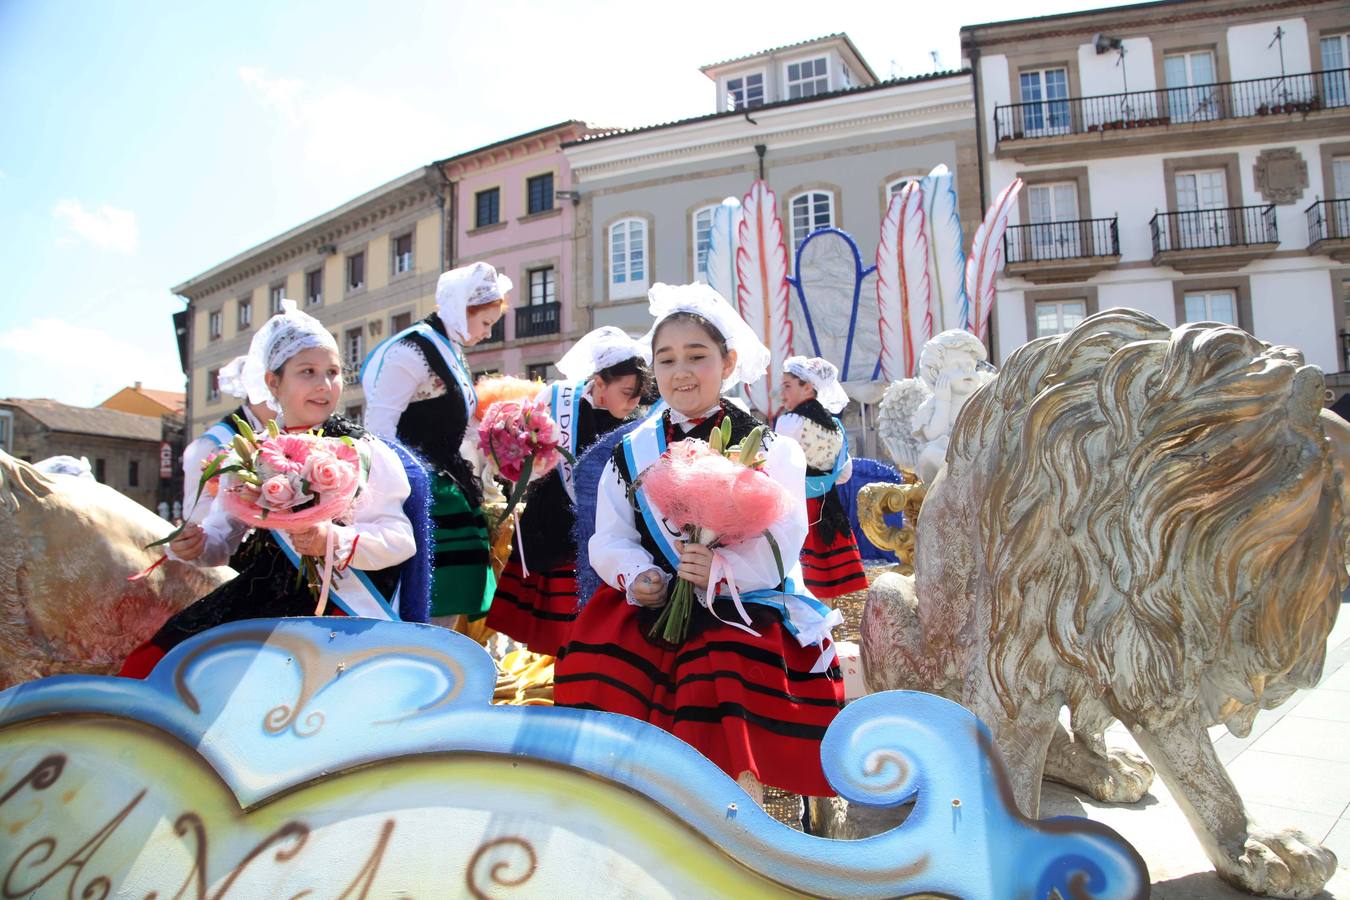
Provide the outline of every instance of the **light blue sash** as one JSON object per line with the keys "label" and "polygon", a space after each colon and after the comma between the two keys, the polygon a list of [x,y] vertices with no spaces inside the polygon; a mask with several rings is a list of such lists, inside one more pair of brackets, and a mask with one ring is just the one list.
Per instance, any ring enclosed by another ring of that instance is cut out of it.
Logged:
{"label": "light blue sash", "polygon": [[[558,425],[562,435],[564,444],[572,455],[574,460],[577,456],[577,427],[581,402],[585,392],[587,380],[583,379],[574,383],[558,382],[550,385],[550,415]],[[564,457],[558,465],[566,492],[575,504],[576,498],[573,477],[573,464]]]}
{"label": "light blue sash", "polygon": [[[388,349],[401,339],[413,333],[419,334],[430,341],[437,348],[459,387],[468,414],[471,419],[478,405],[472,374],[458,347],[424,321],[419,321],[386,340],[373,349],[363,362],[359,377],[368,396],[377,385]],[[366,375],[373,370],[372,374],[369,382]]]}
{"label": "light blue sash", "polygon": [[[365,572],[352,568],[338,571],[335,567],[329,593],[330,600],[350,616],[399,621],[398,610],[399,597],[397,589],[392,599],[386,599],[373,584]],[[297,571],[300,569],[300,556],[286,533],[277,529],[268,532],[278,544]]]}
{"label": "light blue sash", "polygon": [[838,418],[833,418],[843,438],[843,444],[837,456],[833,470],[829,473],[821,475],[807,475],[806,480],[805,494],[808,499],[821,497],[834,487],[840,474],[850,458],[847,434]]}
{"label": "light blue sash", "polygon": [[238,432],[233,426],[222,421],[214,425],[203,433],[202,437],[211,441],[218,447],[224,447],[230,445]]}

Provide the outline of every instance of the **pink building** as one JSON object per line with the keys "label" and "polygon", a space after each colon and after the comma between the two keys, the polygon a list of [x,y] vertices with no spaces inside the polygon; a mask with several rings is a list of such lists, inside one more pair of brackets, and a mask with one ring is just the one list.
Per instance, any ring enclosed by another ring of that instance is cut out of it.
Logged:
{"label": "pink building", "polygon": [[438,163],[450,183],[450,258],[452,267],[483,259],[514,280],[511,309],[501,320],[492,339],[467,350],[467,360],[475,373],[494,371],[548,380],[558,376],[553,364],[587,328],[588,319],[579,313],[567,287],[574,284],[572,242],[576,200],[570,172],[560,146],[594,132],[582,121],[565,121],[445,159]]}

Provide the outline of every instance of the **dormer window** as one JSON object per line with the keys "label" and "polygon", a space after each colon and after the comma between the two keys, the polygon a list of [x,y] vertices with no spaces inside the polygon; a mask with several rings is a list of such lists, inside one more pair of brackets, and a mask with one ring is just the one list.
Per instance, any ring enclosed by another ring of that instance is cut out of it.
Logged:
{"label": "dormer window", "polygon": [[786,78],[788,99],[806,98],[828,92],[829,84],[827,60],[824,56],[819,58],[790,63],[786,67]]}
{"label": "dormer window", "polygon": [[764,78],[762,72],[727,79],[727,109],[732,111],[759,107],[764,104]]}

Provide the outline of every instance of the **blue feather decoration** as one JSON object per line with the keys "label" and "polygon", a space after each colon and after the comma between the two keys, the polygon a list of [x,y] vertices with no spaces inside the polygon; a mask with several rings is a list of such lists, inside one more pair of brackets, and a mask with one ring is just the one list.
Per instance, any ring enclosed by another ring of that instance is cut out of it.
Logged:
{"label": "blue feather decoration", "polygon": [[971,311],[965,283],[966,259],[954,177],[945,166],[939,166],[921,180],[925,209],[929,259],[929,278],[933,319],[932,334],[952,329],[971,329]]}
{"label": "blue feather decoration", "polygon": [[725,299],[734,304],[737,297],[736,259],[737,237],[742,214],[740,200],[730,196],[714,211],[706,261],[707,283]]}

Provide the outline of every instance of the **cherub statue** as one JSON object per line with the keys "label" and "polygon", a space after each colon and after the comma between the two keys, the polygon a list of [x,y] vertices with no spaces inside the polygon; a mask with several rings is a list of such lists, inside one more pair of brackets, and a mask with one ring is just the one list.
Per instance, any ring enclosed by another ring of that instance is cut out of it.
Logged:
{"label": "cherub statue", "polygon": [[961,408],[977,388],[993,378],[994,370],[987,362],[987,352],[982,342],[973,334],[964,330],[947,330],[926,342],[920,354],[917,377],[896,382],[885,392],[880,411],[880,434],[892,457],[901,468],[914,471],[922,482],[930,484],[943,464],[952,427]]}

